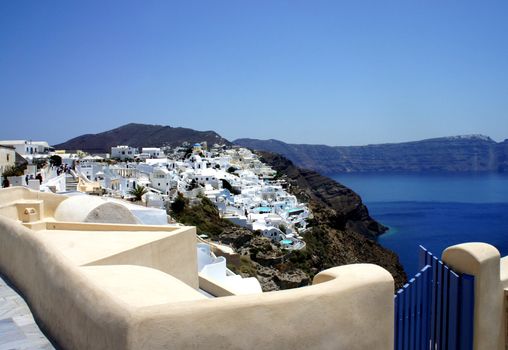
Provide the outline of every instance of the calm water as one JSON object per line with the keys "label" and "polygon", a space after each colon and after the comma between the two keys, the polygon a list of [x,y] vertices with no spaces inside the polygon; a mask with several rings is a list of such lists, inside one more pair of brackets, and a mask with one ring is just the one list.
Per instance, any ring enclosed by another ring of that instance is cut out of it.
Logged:
{"label": "calm water", "polygon": [[477,241],[487,242],[497,247],[503,255],[508,255],[508,175],[493,174],[477,175],[364,175],[339,174],[331,177],[358,192],[367,205],[372,216],[391,229],[378,239],[381,244],[397,253],[409,276],[414,275],[417,271],[417,257],[418,245],[422,245],[440,256],[443,249],[450,245],[464,242]]}

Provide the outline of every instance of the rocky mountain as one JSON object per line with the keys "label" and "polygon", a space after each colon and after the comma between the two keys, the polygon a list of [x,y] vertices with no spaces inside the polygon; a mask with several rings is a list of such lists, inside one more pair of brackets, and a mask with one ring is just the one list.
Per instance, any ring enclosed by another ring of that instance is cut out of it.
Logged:
{"label": "rocky mountain", "polygon": [[346,172],[369,173],[383,172],[402,173],[431,172],[439,173],[454,172],[508,172],[508,140],[498,143],[488,137],[480,135],[470,135],[429,139],[411,142],[360,146],[335,146],[299,144],[289,144],[276,140],[237,139],[233,143],[253,149],[278,153],[283,155],[300,167],[314,170],[322,174],[329,174]]}
{"label": "rocky mountain", "polygon": [[179,146],[184,142],[188,142],[193,143],[206,141],[209,145],[218,144],[229,144],[231,143],[213,131],[198,131],[186,128],[143,124],[130,123],[114,129],[96,134],[85,134],[53,146],[55,149],[76,150],[80,150],[93,153],[101,153],[110,152],[111,147],[119,145],[127,145],[135,147],[150,147],[173,146]]}

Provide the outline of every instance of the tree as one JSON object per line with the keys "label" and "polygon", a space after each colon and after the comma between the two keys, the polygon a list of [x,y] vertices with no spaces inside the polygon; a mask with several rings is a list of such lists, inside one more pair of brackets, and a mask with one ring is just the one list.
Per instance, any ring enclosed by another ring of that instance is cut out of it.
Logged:
{"label": "tree", "polygon": [[174,214],[178,214],[182,212],[184,210],[187,203],[186,204],[186,200],[183,195],[183,194],[179,192],[177,196],[171,205],[171,210]]}
{"label": "tree", "polygon": [[51,155],[53,156],[49,157],[49,160],[52,165],[58,167],[62,164],[62,158],[60,156],[56,155]]}
{"label": "tree", "polygon": [[141,201],[142,198],[144,194],[145,194],[149,191],[148,190],[147,188],[143,186],[137,185],[136,187],[132,188],[129,192],[129,194],[133,195],[137,201]]}
{"label": "tree", "polygon": [[32,160],[32,164],[36,165],[37,169],[41,169],[46,166],[47,162],[47,160],[43,158],[36,158]]}

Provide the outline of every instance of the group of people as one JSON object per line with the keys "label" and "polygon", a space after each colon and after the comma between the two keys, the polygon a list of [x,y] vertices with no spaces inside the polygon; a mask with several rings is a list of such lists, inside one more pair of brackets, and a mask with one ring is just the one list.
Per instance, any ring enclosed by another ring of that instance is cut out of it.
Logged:
{"label": "group of people", "polygon": [[[25,177],[25,182],[28,187],[29,181],[29,180],[33,180],[35,179],[39,180],[40,184],[42,184],[43,178],[41,173],[37,173],[35,176],[32,174],[28,175],[28,173]],[[2,187],[5,188],[10,187],[10,182],[7,177],[5,177],[2,182]]]}
{"label": "group of people", "polygon": [[66,164],[61,164],[57,169],[57,176],[58,176],[63,173],[65,173],[70,174],[71,168],[71,167]]}
{"label": "group of people", "polygon": [[33,174],[28,175],[28,173],[25,177],[25,180],[27,187],[29,183],[29,179],[30,180],[36,179],[39,180],[40,184],[42,184],[43,178],[41,173],[37,173],[35,176],[35,178]]}

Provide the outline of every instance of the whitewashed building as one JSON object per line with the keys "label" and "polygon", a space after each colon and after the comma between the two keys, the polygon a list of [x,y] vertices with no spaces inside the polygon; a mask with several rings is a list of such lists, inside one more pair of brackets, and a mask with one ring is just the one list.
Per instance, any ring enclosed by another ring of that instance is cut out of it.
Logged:
{"label": "whitewashed building", "polygon": [[149,147],[143,147],[141,151],[141,155],[143,155],[149,159],[159,158],[163,158],[164,157],[164,153],[162,152],[161,148]]}
{"label": "whitewashed building", "polygon": [[19,140],[4,140],[0,141],[0,145],[14,147],[17,153],[24,157],[30,155],[44,154],[48,154],[51,149],[52,149],[47,142],[43,141]]}
{"label": "whitewashed building", "polygon": [[174,173],[165,168],[159,167],[155,167],[150,175],[149,175],[151,186],[152,187],[162,192],[162,194],[169,195],[171,188],[175,188],[177,186],[177,182],[174,178]]}
{"label": "whitewashed building", "polygon": [[115,147],[111,147],[111,158],[117,158],[121,160],[134,159],[139,153],[137,148],[132,147],[125,145],[119,145]]}

